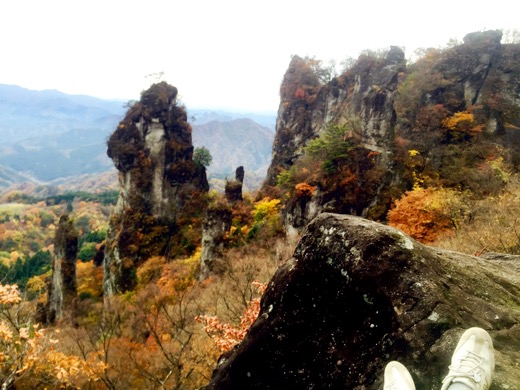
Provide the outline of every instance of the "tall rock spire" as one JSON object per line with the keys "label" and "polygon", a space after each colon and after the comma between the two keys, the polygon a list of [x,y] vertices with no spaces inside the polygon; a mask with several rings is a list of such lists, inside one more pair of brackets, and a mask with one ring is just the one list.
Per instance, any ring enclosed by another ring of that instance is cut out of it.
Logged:
{"label": "tall rock spire", "polygon": [[134,288],[136,282],[135,269],[150,257],[158,255],[170,257],[193,250],[183,237],[187,232],[185,226],[190,225],[192,216],[201,211],[202,194],[209,190],[204,166],[194,162],[191,129],[185,109],[177,104],[177,89],[164,82],[153,85],[141,94],[141,99],[130,108],[108,141],[108,155],[113,161],[119,172],[120,193],[116,207],[111,219],[104,259],[104,291],[107,296]]}
{"label": "tall rock spire", "polygon": [[63,309],[71,305],[76,295],[76,266],[78,247],[78,234],[71,219],[65,214],[60,219],[57,229],[55,239],[55,251],[52,263],[52,278],[50,283],[47,313],[47,322],[53,322],[61,318],[63,313]]}

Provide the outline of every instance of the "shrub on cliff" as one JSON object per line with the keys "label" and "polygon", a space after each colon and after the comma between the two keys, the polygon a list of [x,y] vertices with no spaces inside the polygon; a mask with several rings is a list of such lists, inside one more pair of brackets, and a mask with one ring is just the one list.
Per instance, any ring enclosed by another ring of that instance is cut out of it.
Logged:
{"label": "shrub on cliff", "polygon": [[305,153],[315,160],[320,160],[322,163],[322,168],[326,174],[334,173],[338,169],[338,165],[345,161],[349,156],[349,152],[353,147],[355,143],[348,133],[352,130],[345,125],[340,125],[334,124],[327,127],[319,137],[309,141],[305,148]]}
{"label": "shrub on cliff", "polygon": [[399,228],[412,237],[417,240],[424,243],[431,243],[444,234],[448,233],[460,225],[467,216],[468,212],[468,207],[463,198],[463,194],[453,190],[440,188],[423,188],[417,187],[417,188],[404,194],[400,199],[396,201],[393,207],[388,213],[388,225]]}
{"label": "shrub on cliff", "polygon": [[207,167],[212,164],[211,163],[213,158],[212,158],[211,154],[208,149],[203,146],[202,147],[198,147],[194,149],[193,156],[193,161],[197,164]]}
{"label": "shrub on cliff", "polygon": [[[361,145],[359,125],[354,121],[350,121],[344,124],[333,124],[324,129],[320,136],[308,142],[304,149],[304,154],[297,159],[290,169],[281,172],[278,176],[278,185],[284,190],[287,205],[286,212],[296,205],[302,206],[302,201],[306,202],[311,199],[310,194],[318,194],[324,199],[334,200],[336,212],[347,213],[357,215],[368,206],[370,201],[377,192],[381,182],[389,174],[377,162],[380,157],[378,152],[367,149]],[[371,217],[384,220],[385,208],[377,205],[370,209]],[[305,192],[306,196],[302,197],[303,193],[301,183],[305,183],[314,190]],[[390,202],[390,196],[381,196],[382,201],[385,205]]]}

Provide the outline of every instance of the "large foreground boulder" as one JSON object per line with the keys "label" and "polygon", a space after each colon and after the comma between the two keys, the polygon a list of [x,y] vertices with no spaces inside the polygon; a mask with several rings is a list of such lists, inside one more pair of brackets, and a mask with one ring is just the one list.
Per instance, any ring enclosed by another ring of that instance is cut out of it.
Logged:
{"label": "large foreground boulder", "polygon": [[293,257],[277,271],[262,299],[260,315],[241,344],[221,359],[206,389],[382,389],[383,368],[390,360],[398,360],[409,368],[418,389],[440,388],[442,379],[446,375],[453,350],[460,336],[467,327],[478,326],[488,330],[494,340],[496,352],[496,372],[492,389],[514,389],[520,387],[520,256],[496,256],[486,259],[424,246],[414,241],[396,229],[356,217],[323,213],[308,225]]}

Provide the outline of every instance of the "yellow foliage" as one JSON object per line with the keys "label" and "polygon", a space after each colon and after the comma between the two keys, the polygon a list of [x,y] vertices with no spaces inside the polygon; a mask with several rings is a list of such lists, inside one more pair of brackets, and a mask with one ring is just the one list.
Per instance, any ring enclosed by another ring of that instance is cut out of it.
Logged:
{"label": "yellow foliage", "polygon": [[19,251],[12,251],[10,254],[10,258],[11,262],[13,262],[14,263],[20,256],[18,252]]}
{"label": "yellow foliage", "polygon": [[510,169],[504,161],[503,157],[499,157],[495,159],[488,162],[495,173],[495,176],[500,179],[503,183],[508,183],[510,179],[511,175]]}
{"label": "yellow foliage", "polygon": [[28,280],[26,287],[27,292],[34,296],[38,297],[46,290],[47,286],[47,284],[45,280],[47,276],[48,275],[44,274],[42,275],[38,275],[33,277]]}
{"label": "yellow foliage", "polygon": [[89,297],[98,298],[102,296],[103,292],[103,272],[102,267],[95,267],[92,261],[87,262],[77,261],[76,271],[77,285],[77,292],[79,297]]}
{"label": "yellow foliage", "polygon": [[[81,383],[97,379],[104,369],[104,364],[96,364],[92,365],[77,356],[70,356],[56,351],[52,345],[59,342],[47,336],[43,329],[37,324],[32,324],[30,317],[21,318],[22,309],[24,304],[17,286],[13,285],[0,285],[0,379],[6,388],[17,387],[17,382],[21,380],[30,372],[33,377],[45,378],[48,382],[55,384],[57,388],[64,388],[68,385],[79,387],[78,380],[81,376]],[[28,384],[22,384],[19,388],[33,388]]]}
{"label": "yellow foliage", "polygon": [[409,168],[411,172],[413,181],[413,189],[417,190],[425,187],[427,182],[428,178],[422,173],[424,164],[424,158],[419,151],[414,149],[408,150],[409,159],[407,159],[406,164]]}
{"label": "yellow foliage", "polygon": [[163,268],[166,263],[166,259],[162,256],[154,256],[149,259],[137,270],[138,286],[142,287],[156,280],[161,276]]}
{"label": "yellow foliage", "polygon": [[474,115],[466,110],[461,112],[457,112],[453,115],[451,117],[447,118],[442,122],[444,127],[450,130],[469,131],[477,129],[474,128],[475,122]]}
{"label": "yellow foliage", "polygon": [[163,294],[173,299],[177,296],[179,292],[183,292],[193,285],[195,281],[195,276],[200,263],[201,248],[199,247],[191,257],[184,259],[176,259],[166,264],[162,269],[161,275],[157,282],[157,284],[160,288]]}
{"label": "yellow foliage", "polygon": [[255,203],[252,213],[255,222],[265,222],[270,220],[278,215],[279,209],[280,199],[271,199],[267,197]]}

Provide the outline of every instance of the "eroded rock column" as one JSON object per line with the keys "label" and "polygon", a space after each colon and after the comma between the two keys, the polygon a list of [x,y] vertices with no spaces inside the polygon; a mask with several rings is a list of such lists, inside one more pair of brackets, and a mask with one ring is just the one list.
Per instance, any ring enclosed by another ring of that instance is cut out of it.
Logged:
{"label": "eroded rock column", "polygon": [[60,319],[63,315],[64,309],[71,308],[73,301],[76,297],[76,266],[78,247],[78,234],[74,226],[73,222],[68,215],[63,215],[60,219],[57,229],[55,239],[55,246],[52,267],[52,278],[49,287],[49,293],[47,313],[47,321],[52,323]]}

